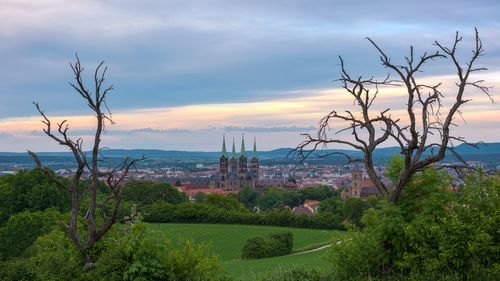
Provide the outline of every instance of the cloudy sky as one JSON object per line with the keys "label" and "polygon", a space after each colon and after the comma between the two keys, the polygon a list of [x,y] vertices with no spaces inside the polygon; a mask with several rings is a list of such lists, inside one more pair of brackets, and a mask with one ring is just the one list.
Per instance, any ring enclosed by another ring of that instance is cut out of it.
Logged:
{"label": "cloudy sky", "polygon": [[[72,80],[69,65],[77,51],[89,75],[101,59],[109,68],[107,79],[115,88],[108,100],[116,125],[110,126],[103,145],[114,148],[154,148],[172,150],[219,150],[223,132],[229,140],[244,133],[248,138],[257,137],[259,148],[264,150],[294,146],[301,141],[300,133],[314,132],[320,118],[334,108],[341,110],[352,106],[352,102],[333,80],[339,77],[338,55],[342,55],[350,72],[355,75],[382,77],[388,72],[380,64],[376,50],[363,38],[369,36],[380,44],[395,61],[403,61],[410,45],[414,45],[417,52],[435,51],[434,39],[449,45],[457,29],[465,37],[460,49],[463,60],[471,53],[474,26],[478,27],[486,52],[478,64],[489,69],[474,78],[486,80],[496,101],[500,97],[500,1],[439,1],[431,0],[409,1],[259,1],[185,1],[135,1],[131,0],[77,1],[51,0],[0,0],[0,151],[56,151],[64,148],[50,142],[41,132],[42,124],[31,102],[38,101],[49,117],[58,120],[69,119],[73,135],[82,135],[88,139],[92,128],[92,118],[85,104],[67,83]],[[464,110],[465,123],[459,120],[455,132],[474,141],[500,141],[500,107],[474,91],[469,91],[473,100]],[[445,92],[453,94],[454,71],[446,61],[438,61],[428,65],[419,76],[424,81],[444,81]],[[396,114],[406,105],[401,89],[387,89],[381,93],[378,103],[379,108],[390,106]]]}

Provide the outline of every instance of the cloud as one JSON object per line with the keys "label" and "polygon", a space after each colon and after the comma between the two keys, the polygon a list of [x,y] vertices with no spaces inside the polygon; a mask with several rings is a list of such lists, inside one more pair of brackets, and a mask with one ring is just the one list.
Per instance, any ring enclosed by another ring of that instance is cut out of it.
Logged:
{"label": "cloud", "polygon": [[[75,135],[91,136],[92,120],[85,105],[67,83],[72,79],[68,64],[78,50],[89,76],[100,59],[105,59],[109,69],[107,79],[117,88],[108,97],[117,125],[110,127],[108,140],[118,146],[163,146],[166,136],[182,143],[186,148],[215,146],[219,139],[216,135],[225,130],[229,133],[244,131],[267,134],[276,139],[269,142],[278,145],[278,140],[297,140],[292,135],[317,125],[319,119],[333,108],[350,108],[352,102],[331,81],[339,76],[338,55],[342,55],[350,72],[357,75],[381,77],[388,71],[380,65],[377,52],[364,38],[369,35],[380,44],[396,62],[404,60],[411,43],[418,54],[436,49],[432,44],[437,39],[449,44],[457,29],[465,36],[460,49],[460,59],[469,54],[474,25],[478,27],[486,50],[486,56],[481,58],[480,65],[491,69],[480,77],[496,86],[492,93],[498,98],[500,54],[500,21],[498,14],[500,2],[491,0],[465,1],[434,1],[426,0],[404,4],[394,1],[267,1],[261,0],[241,2],[229,0],[207,1],[154,1],[110,0],[106,1],[20,0],[3,0],[0,12],[0,62],[0,130],[12,134],[3,145],[26,145],[42,136],[40,119],[31,103],[38,100],[48,115],[59,120],[67,118]],[[499,112],[483,97],[475,95],[472,103],[465,108],[464,114],[469,123],[464,135],[492,137],[485,128],[496,129]],[[401,109],[405,103],[397,89],[390,89],[382,96],[377,110],[386,107]],[[439,78],[455,72],[446,62],[433,62],[422,75]],[[198,139],[193,144],[188,138]],[[89,84],[92,77],[85,76]],[[473,131],[481,126],[482,131]]]}
{"label": "cloud", "polygon": [[[0,70],[0,99],[9,101],[0,105],[0,118],[33,115],[32,101],[45,102],[48,111],[64,114],[82,113],[85,109],[66,83],[71,80],[68,64],[78,50],[88,71],[97,64],[99,59],[105,59],[110,68],[108,80],[115,84],[116,90],[110,97],[110,103],[115,110],[121,110],[209,103],[231,103],[273,98],[274,94],[300,89],[329,87],[338,74],[337,54],[342,54],[353,72],[366,75],[382,75],[386,70],[380,67],[377,54],[364,38],[371,35],[396,59],[402,59],[407,53],[409,44],[414,44],[418,51],[433,50],[433,40],[452,38],[456,29],[470,37],[473,25],[478,25],[488,54],[481,64],[497,71],[500,60],[500,25],[495,13],[500,4],[496,1],[482,1],[471,3],[467,1],[421,1],[404,5],[394,5],[394,1],[342,3],[335,1],[253,1],[246,3],[235,1],[166,1],[82,1],[45,0],[33,1],[3,0],[0,12],[0,60],[3,66]],[[428,69],[431,74],[441,74],[446,70],[436,66]],[[464,40],[464,50],[468,50],[470,40]],[[383,7],[384,13],[373,13]],[[434,9],[424,9],[428,4]]]}
{"label": "cloud", "polygon": [[[113,118],[116,124],[109,127],[105,138],[106,146],[124,148],[144,147],[149,148],[195,150],[214,150],[218,147],[222,133],[238,138],[243,132],[249,137],[256,136],[263,147],[270,149],[279,147],[296,145],[301,139],[300,133],[314,132],[320,119],[333,109],[340,110],[351,110],[357,115],[357,109],[353,106],[352,99],[344,90],[336,88],[296,90],[292,94],[276,95],[280,98],[252,102],[200,104],[193,105],[125,110],[115,112]],[[456,121],[459,126],[453,131],[472,140],[496,141],[500,111],[487,97],[475,91],[467,92],[467,98],[472,97],[472,101],[463,107],[463,116],[467,122],[463,123],[458,116]],[[49,141],[40,130],[44,127],[39,117],[32,117],[0,119],[0,130],[14,136],[5,142],[11,147],[32,146],[34,142],[41,147],[48,147]],[[376,102],[373,106],[373,113],[390,108],[394,117],[401,117],[401,122],[405,122],[406,118],[405,106],[406,100],[403,89],[399,87],[381,88]],[[46,112],[50,118],[57,122],[68,119],[71,136],[83,136],[86,143],[91,140],[93,133],[93,117],[84,115],[54,115]],[[433,77],[423,78],[424,83],[443,82],[443,93],[450,95],[455,87],[452,76]],[[489,85],[500,86],[500,81],[491,74]],[[448,98],[441,111],[446,112],[452,99]],[[333,129],[338,129],[345,125],[341,123],[331,123]],[[55,150],[59,148],[50,146]]]}
{"label": "cloud", "polygon": [[228,126],[223,129],[224,131],[229,132],[235,132],[233,131],[241,132],[239,131],[248,132],[306,132],[314,130],[316,130],[316,127],[312,126],[304,127],[293,126],[273,127],[242,127]]}

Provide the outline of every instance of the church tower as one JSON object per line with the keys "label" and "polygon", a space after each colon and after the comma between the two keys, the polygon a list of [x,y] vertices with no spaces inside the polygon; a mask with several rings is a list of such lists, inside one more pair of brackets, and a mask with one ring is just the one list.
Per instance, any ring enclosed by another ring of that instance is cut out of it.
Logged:
{"label": "church tower", "polygon": [[361,196],[361,192],[363,187],[363,181],[362,172],[359,167],[359,166],[356,165],[351,171],[351,189],[350,196],[359,198]]}
{"label": "church tower", "polygon": [[239,176],[241,184],[241,187],[243,187],[247,174],[248,170],[247,163],[247,158],[245,149],[244,136],[242,133],[242,137],[241,150],[239,160]]}
{"label": "church tower", "polygon": [[228,156],[226,151],[225,136],[224,134],[223,137],[222,151],[219,163],[220,165],[220,187],[222,188],[226,188],[227,184],[228,172]]}
{"label": "church tower", "polygon": [[234,138],[233,136],[232,150],[231,157],[229,161],[229,172],[236,174],[238,174],[238,160],[237,155],[235,149],[235,145]]}
{"label": "church tower", "polygon": [[251,169],[253,185],[254,189],[257,186],[259,178],[259,163],[257,154],[256,139],[254,136],[253,152],[253,156],[251,160]]}

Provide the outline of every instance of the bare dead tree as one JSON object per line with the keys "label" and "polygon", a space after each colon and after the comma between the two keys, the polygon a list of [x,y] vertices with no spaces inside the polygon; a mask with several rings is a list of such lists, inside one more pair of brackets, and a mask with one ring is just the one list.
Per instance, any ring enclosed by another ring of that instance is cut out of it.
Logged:
{"label": "bare dead tree", "polygon": [[[487,95],[493,104],[494,102],[489,92],[489,88],[483,85],[484,80],[471,80],[471,74],[487,69],[474,66],[484,51],[477,29],[475,29],[475,42],[472,54],[465,63],[459,63],[457,48],[462,39],[457,31],[451,47],[446,47],[436,40],[434,44],[438,50],[432,53],[425,53],[419,57],[415,56],[413,46],[410,47],[410,52],[402,65],[392,63],[390,57],[370,38],[366,39],[379,51],[381,64],[391,71],[383,81],[372,78],[352,77],[347,71],[343,60],[340,56],[341,75],[338,80],[347,93],[353,98],[359,112],[354,112],[347,110],[342,113],[333,110],[321,120],[319,129],[316,135],[304,134],[306,139],[293,150],[303,159],[310,156],[313,152],[330,144],[342,144],[363,152],[364,157],[360,159],[353,159],[344,153],[338,152],[333,153],[346,156],[349,162],[363,162],[367,173],[381,194],[387,195],[390,202],[397,202],[403,190],[413,175],[430,165],[441,161],[449,151],[465,164],[465,162],[455,150],[454,141],[477,147],[477,144],[467,142],[463,137],[453,136],[450,132],[451,127],[456,125],[453,120],[462,115],[460,110],[463,105],[470,101],[466,96],[468,90],[475,89]],[[393,191],[389,191],[374,167],[373,153],[379,145],[392,139],[399,145],[404,161],[404,168]],[[436,59],[447,59],[457,71],[456,92],[448,94],[441,91],[442,83],[428,84],[420,82],[416,74],[422,72],[423,65]],[[394,86],[403,88],[406,96],[406,117],[404,121],[391,116],[391,108],[376,112],[372,107],[379,93],[379,88]],[[330,125],[334,122],[347,123],[347,126],[336,131],[334,137],[330,136]],[[341,132],[351,132],[352,138],[340,137]],[[453,99],[451,106],[444,106],[447,99]],[[394,81],[389,78],[391,73],[395,76]]]}
{"label": "bare dead tree", "polygon": [[[75,79],[75,83],[70,83],[73,89],[84,99],[88,106],[95,115],[96,127],[92,145],[91,154],[88,158],[83,148],[83,139],[80,137],[75,140],[68,133],[69,127],[66,119],[54,126],[38,103],[33,103],[42,118],[41,122],[45,124],[44,133],[59,144],[69,149],[72,153],[77,165],[76,170],[69,181],[62,180],[53,174],[48,167],[43,166],[39,158],[35,153],[28,151],[38,168],[42,169],[55,184],[69,193],[71,198],[71,208],[69,224],[66,226],[70,237],[77,249],[81,254],[85,269],[90,269],[94,266],[90,252],[92,248],[104,235],[118,219],[118,212],[121,201],[121,193],[123,180],[128,176],[130,170],[135,166],[136,162],[145,159],[132,159],[126,158],[118,167],[101,170],[99,166],[101,160],[99,159],[101,139],[106,123],[113,124],[110,111],[106,103],[107,94],[113,89],[112,85],[105,87],[104,85],[107,66],[102,69],[104,61],[99,64],[94,72],[94,79],[93,92],[84,85],[82,76],[84,69],[81,64],[78,56],[76,56],[76,63],[69,63]],[[84,196],[89,196],[90,200],[85,215],[85,220],[87,233],[85,241],[82,235],[78,230],[78,216]],[[97,192],[99,183],[103,178],[113,195],[102,202],[101,207],[98,209]],[[102,217],[102,223],[97,223],[96,218],[98,210]],[[85,171],[89,172],[90,178],[86,180],[82,178]],[[111,211],[108,215],[105,211],[111,207]]]}

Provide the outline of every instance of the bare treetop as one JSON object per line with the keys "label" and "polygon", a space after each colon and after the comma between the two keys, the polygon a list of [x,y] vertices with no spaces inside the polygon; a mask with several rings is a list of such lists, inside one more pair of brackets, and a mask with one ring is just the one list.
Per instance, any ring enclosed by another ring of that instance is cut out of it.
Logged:
{"label": "bare treetop", "polygon": [[[294,150],[303,160],[315,151],[323,148],[330,144],[346,145],[363,152],[364,157],[360,159],[353,159],[344,153],[337,152],[326,155],[339,154],[346,156],[349,162],[363,162],[370,178],[382,194],[390,194],[390,201],[394,202],[398,201],[402,191],[412,176],[426,167],[443,159],[448,151],[455,155],[460,160],[464,160],[454,151],[454,141],[477,147],[477,144],[467,142],[464,138],[450,133],[451,127],[456,126],[453,122],[457,116],[462,116],[461,107],[470,101],[470,90],[475,89],[486,95],[493,102],[488,87],[483,85],[484,80],[471,80],[471,74],[487,69],[475,66],[478,58],[482,56],[484,51],[477,29],[475,29],[475,42],[472,54],[465,63],[458,62],[457,49],[462,39],[457,31],[451,47],[446,47],[437,41],[434,44],[438,50],[417,56],[412,45],[409,54],[405,57],[403,64],[393,64],[391,59],[373,39],[366,38],[379,51],[381,64],[391,72],[384,79],[378,80],[372,78],[354,77],[347,71],[343,58],[339,56],[341,71],[339,81],[346,92],[353,100],[358,112],[333,110],[320,121],[317,135],[305,134],[306,139]],[[389,191],[374,168],[373,153],[378,146],[389,141],[397,142],[404,160],[404,169],[393,192]],[[441,91],[442,83],[428,84],[415,76],[431,61],[448,61],[456,70],[455,84],[458,88],[452,93]],[[404,89],[406,106],[404,120],[391,116],[392,109],[388,107],[378,112],[372,108],[378,96],[380,87],[398,87]],[[330,128],[333,122],[349,125],[332,132]],[[445,111],[444,99],[453,99],[451,106]],[[348,138],[340,136],[346,132],[350,132],[352,137]]]}
{"label": "bare treetop", "polygon": [[[82,74],[84,70],[77,54],[75,63],[70,63],[75,82],[70,84],[75,91],[84,99],[88,106],[95,115],[96,127],[90,156],[83,150],[83,139],[80,137],[75,140],[68,135],[69,127],[66,120],[56,124],[55,132],[52,123],[38,103],[34,103],[42,118],[42,122],[45,126],[44,133],[59,144],[71,150],[76,161],[77,168],[69,183],[55,176],[48,168],[43,166],[39,158],[35,153],[28,151],[35,162],[37,167],[45,171],[48,177],[61,188],[69,192],[71,199],[71,212],[68,226],[68,233],[76,248],[80,252],[85,269],[93,269],[93,263],[91,253],[93,247],[104,235],[118,219],[118,212],[121,202],[121,191],[123,187],[123,182],[137,162],[145,158],[133,159],[125,158],[121,164],[114,168],[110,167],[104,172],[99,169],[99,157],[101,137],[105,130],[106,121],[113,124],[110,111],[106,103],[106,99],[113,86],[104,86],[107,67],[103,68],[104,60],[99,64],[94,72],[94,83],[92,91],[84,85]],[[83,236],[79,231],[77,225],[79,221],[79,213],[82,203],[87,202],[84,197],[89,197],[85,218],[87,234]],[[103,178],[107,186],[111,191],[112,195],[98,203],[97,193],[99,182]],[[85,181],[81,178],[85,170],[90,173],[90,179]],[[103,222],[98,223],[96,217],[99,212]],[[107,209],[111,209],[109,214]]]}

